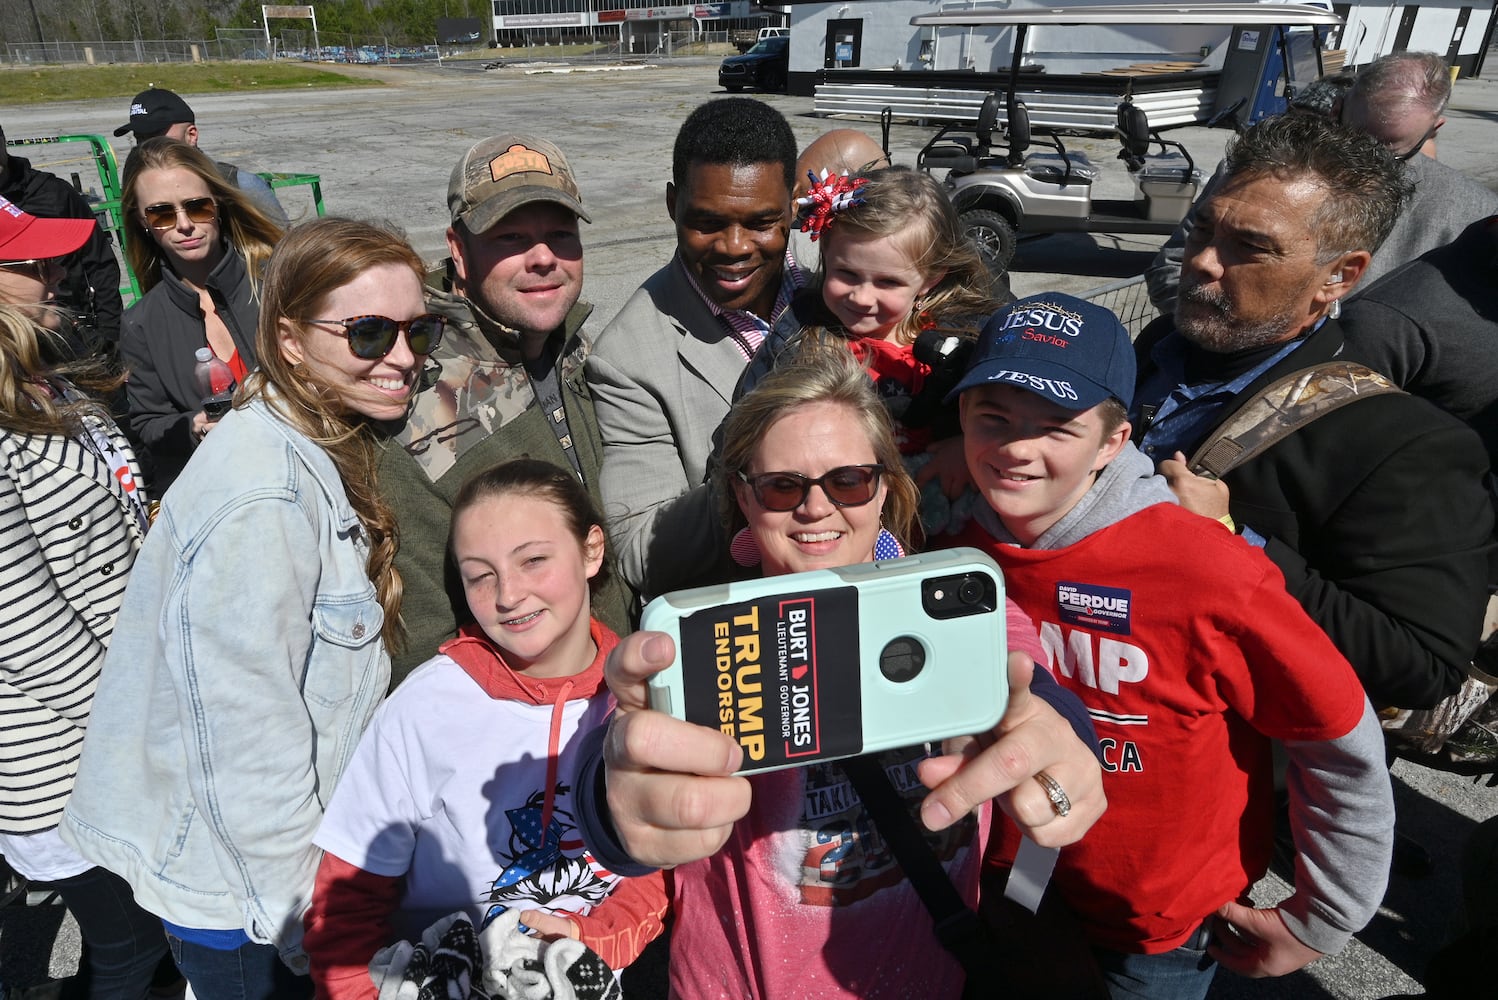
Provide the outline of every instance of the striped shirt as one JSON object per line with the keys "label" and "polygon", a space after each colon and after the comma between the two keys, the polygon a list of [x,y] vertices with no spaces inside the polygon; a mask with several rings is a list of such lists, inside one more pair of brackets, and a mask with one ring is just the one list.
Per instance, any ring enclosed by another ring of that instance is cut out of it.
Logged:
{"label": "striped shirt", "polygon": [[[24,836],[56,826],[72,787],[97,680],[143,531],[125,485],[90,440],[52,435],[29,435],[0,430],[0,832]],[[115,426],[101,422],[101,431],[127,456],[129,448]]]}

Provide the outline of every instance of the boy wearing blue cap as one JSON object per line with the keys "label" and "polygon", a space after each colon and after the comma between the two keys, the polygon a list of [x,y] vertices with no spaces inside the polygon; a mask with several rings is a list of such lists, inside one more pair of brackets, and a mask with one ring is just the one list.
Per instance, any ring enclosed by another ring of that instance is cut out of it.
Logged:
{"label": "boy wearing blue cap", "polygon": [[[1082,842],[1063,851],[1052,879],[1063,900],[1077,915],[1114,997],[1197,998],[1205,996],[1218,962],[1248,976],[1282,975],[1341,948],[1374,914],[1386,886],[1392,835],[1392,800],[1377,720],[1351,667],[1290,595],[1275,565],[1223,525],[1180,508],[1148,460],[1133,447],[1126,415],[1135,380],[1134,356],[1127,332],[1109,310],[1064,294],[1041,294],[1014,302],[990,318],[957,389],[968,469],[987,503],[957,542],[989,552],[1004,570],[1007,592],[1038,624],[1050,671],[1087,704],[1099,734],[1109,810]],[[1284,742],[1296,853],[1295,893],[1275,908],[1252,910],[1246,893],[1268,868],[1272,844],[1271,738]],[[1019,840],[1008,822],[996,825],[987,863],[1007,868]]]}

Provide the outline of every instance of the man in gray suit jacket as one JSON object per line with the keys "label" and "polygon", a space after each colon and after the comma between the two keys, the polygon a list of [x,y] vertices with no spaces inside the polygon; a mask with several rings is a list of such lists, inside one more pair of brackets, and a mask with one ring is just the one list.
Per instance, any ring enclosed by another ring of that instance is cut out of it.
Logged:
{"label": "man in gray suit jacket", "polygon": [[804,278],[786,254],[796,147],[789,125],[778,112],[758,100],[731,98],[704,103],[685,121],[675,141],[665,206],[677,229],[677,250],[672,260],[648,279],[598,337],[585,367],[603,440],[602,491],[616,565],[628,582],[647,597],[680,587],[722,580],[727,546],[706,479],[714,432],[726,414],[740,373]]}

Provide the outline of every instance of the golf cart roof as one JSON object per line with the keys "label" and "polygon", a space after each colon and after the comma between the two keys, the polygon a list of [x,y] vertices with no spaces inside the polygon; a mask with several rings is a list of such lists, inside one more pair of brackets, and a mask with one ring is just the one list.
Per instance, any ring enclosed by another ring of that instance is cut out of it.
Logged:
{"label": "golf cart roof", "polygon": [[948,10],[915,16],[910,19],[912,26],[957,27],[1032,25],[1079,25],[1122,24],[1266,26],[1285,25],[1342,25],[1343,19],[1332,10],[1308,4],[1262,3],[1214,3],[1210,4],[1126,4],[1103,6],[1076,6],[1049,8]]}

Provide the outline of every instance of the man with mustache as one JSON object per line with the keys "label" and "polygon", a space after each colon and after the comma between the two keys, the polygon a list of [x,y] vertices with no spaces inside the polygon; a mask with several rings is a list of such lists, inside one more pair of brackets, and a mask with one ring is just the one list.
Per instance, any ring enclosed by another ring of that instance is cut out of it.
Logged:
{"label": "man with mustache", "polygon": [[[1328,113],[1333,120],[1377,138],[1405,164],[1406,177],[1415,187],[1411,200],[1395,222],[1349,300],[1360,296],[1374,281],[1428,251],[1454,241],[1471,221],[1498,213],[1498,194],[1435,159],[1436,136],[1446,121],[1443,113],[1451,93],[1451,81],[1445,57],[1432,52],[1396,52],[1381,57],[1361,69],[1346,94],[1336,99]],[[1151,300],[1162,313],[1172,313],[1179,281],[1184,242],[1194,220],[1195,204],[1145,272]],[[1204,203],[1221,183],[1221,166],[1199,194],[1197,204]],[[1316,113],[1297,102],[1293,113]]]}
{"label": "man with mustache", "polygon": [[1138,390],[1130,413],[1142,450],[1155,461],[1185,507],[1219,520],[1262,549],[1284,574],[1286,586],[1350,661],[1376,706],[1428,707],[1458,690],[1479,640],[1484,607],[1493,512],[1482,481],[1488,464],[1480,441],[1470,429],[1424,400],[1396,392],[1364,394],[1302,426],[1217,478],[1192,473],[1197,450],[1259,391],[1287,375],[1307,371],[1344,353],[1339,304],[1357,285],[1410,195],[1396,156],[1374,138],[1314,116],[1289,115],[1260,122],[1229,148],[1226,180],[1201,209],[1186,244],[1176,315],[1155,320],[1140,336]]}
{"label": "man with mustache", "polygon": [[[460,486],[474,474],[504,461],[528,455],[573,471],[598,503],[602,444],[582,370],[590,345],[582,330],[593,306],[579,300],[583,279],[583,250],[578,221],[589,221],[573,171],[559,147],[539,136],[518,133],[493,136],[473,145],[454,166],[447,193],[450,292],[428,287],[427,306],[449,320],[440,343],[430,356],[408,416],[388,429],[393,440],[379,456],[378,489],[393,511],[402,542],[395,561],[404,585],[405,649],[392,651],[392,687],[449,639],[469,616],[462,585],[447,556],[451,507]],[[593,613],[623,635],[628,630],[628,592],[616,577],[603,583],[593,596]]]}
{"label": "man with mustache", "polygon": [[700,582],[720,582],[730,570],[716,504],[705,479],[715,431],[726,414],[742,370],[804,279],[787,253],[797,149],[791,129],[781,114],[759,100],[730,97],[701,105],[681,126],[673,148],[671,181],[665,186],[666,209],[676,228],[677,246],[673,260],[646,280],[599,336],[586,368],[604,442],[603,495],[616,565],[632,586],[648,597]]}

